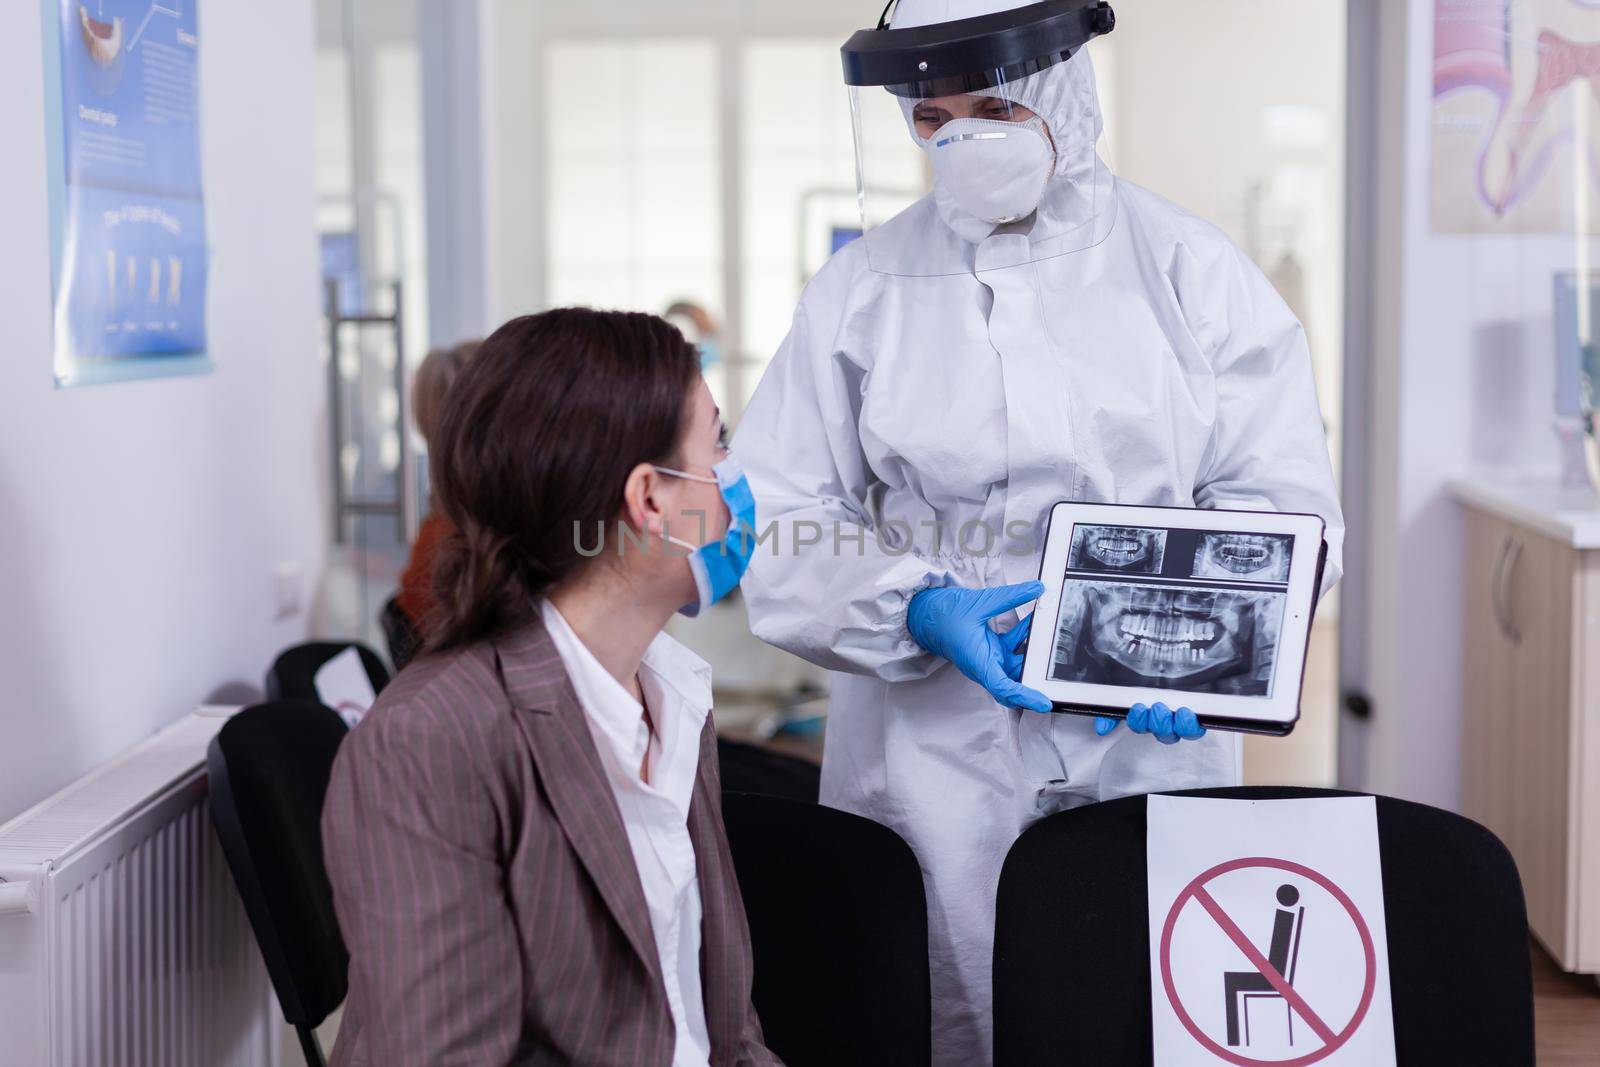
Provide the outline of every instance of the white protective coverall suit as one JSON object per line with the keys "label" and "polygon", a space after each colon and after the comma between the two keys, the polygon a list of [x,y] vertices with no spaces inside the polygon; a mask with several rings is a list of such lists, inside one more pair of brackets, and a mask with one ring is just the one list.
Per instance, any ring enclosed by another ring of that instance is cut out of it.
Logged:
{"label": "white protective coverall suit", "polygon": [[[987,587],[1039,578],[1039,555],[964,551],[956,534],[975,519],[996,533],[1021,520],[1042,532],[1051,506],[1062,500],[1308,512],[1325,518],[1329,550],[1323,589],[1338,580],[1343,528],[1303,329],[1260,271],[1219,230],[1099,166],[1052,176],[1031,232],[1078,225],[1072,204],[1101,203],[1092,240],[1080,252],[1030,261],[1024,234],[973,218],[937,187],[876,234],[910,259],[951,264],[948,272],[915,276],[876,272],[860,239],[838,252],[808,284],[787,337],[744,414],[734,447],[753,483],[763,532],[776,522],[777,540],[759,545],[743,588],[756,635],[833,672],[821,801],[880,821],[909,841],[924,871],[928,909],[936,1064],[989,1063],[992,945],[997,880],[1008,847],[1032,821],[1063,808],[1150,791],[1234,785],[1239,781],[1239,737],[1219,732],[1169,747],[1125,729],[1098,738],[1091,717],[1002,709],[985,690],[918,646],[905,629],[910,597],[931,586]],[[1101,126],[1087,51],[1025,80],[1019,99],[1044,118],[1053,135]],[[903,0],[893,25],[917,25],[1022,6],[1006,0]],[[1074,181],[1103,185],[1087,199]]]}

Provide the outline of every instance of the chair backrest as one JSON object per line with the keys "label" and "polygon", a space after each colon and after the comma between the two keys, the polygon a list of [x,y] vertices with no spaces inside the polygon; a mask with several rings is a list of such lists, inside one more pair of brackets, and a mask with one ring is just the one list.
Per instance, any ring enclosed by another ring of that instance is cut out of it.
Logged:
{"label": "chair backrest", "polygon": [[296,1026],[316,1027],[343,1001],[346,991],[348,956],[338,925],[322,850],[320,818],[334,758],[348,730],[338,714],[316,703],[295,701],[263,704],[244,709],[227,722],[208,747],[212,820],[287,1021]]}
{"label": "chair backrest", "polygon": [[357,649],[375,693],[379,693],[388,683],[390,676],[382,661],[372,649],[357,641],[319,641],[303,643],[286,649],[277,657],[266,675],[265,688],[268,701],[297,700],[321,702],[314,681],[316,673],[327,661],[352,646]]}
{"label": "chair backrest", "polygon": [[813,803],[819,800],[821,765],[811,761],[744,742],[718,737],[718,752],[722,785],[725,792],[751,793]]}
{"label": "chair backrest", "polygon": [[753,999],[769,1046],[789,1067],[927,1067],[931,1059],[931,1017],[926,908],[921,871],[909,846],[894,832],[870,820],[816,804],[748,794],[724,793],[724,820],[751,933],[755,964]]}
{"label": "chair backrest", "polygon": [[390,656],[390,661],[396,673],[402,670],[417,654],[425,644],[422,633],[400,607],[397,596],[390,598],[384,605],[379,620],[382,627]]}
{"label": "chair backrest", "polygon": [[[994,977],[995,1062],[998,1067],[1045,1062],[1067,1048],[1082,1063],[1144,1065],[1153,1063],[1146,864],[1146,801],[1141,795],[1078,808],[1043,819],[1021,835],[1005,861],[998,889]],[[1396,1047],[1399,1064],[1478,1063],[1517,1067],[1534,1063],[1531,963],[1524,900],[1514,861],[1494,834],[1468,819],[1426,806],[1379,796],[1377,813]],[[1330,790],[1248,787],[1184,792],[1180,795],[1259,799],[1362,795]]]}

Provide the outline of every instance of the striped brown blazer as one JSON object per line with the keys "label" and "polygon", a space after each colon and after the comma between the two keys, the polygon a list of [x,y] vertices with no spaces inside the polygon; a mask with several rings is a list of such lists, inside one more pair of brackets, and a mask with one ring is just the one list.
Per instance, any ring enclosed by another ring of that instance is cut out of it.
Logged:
{"label": "striped brown blazer", "polygon": [[[620,814],[571,683],[538,618],[509,636],[422,660],[400,674],[343,744],[334,768],[323,816],[324,849],[340,925],[351,954],[347,1008],[332,1059],[334,1066],[580,1064],[589,1067],[671,1065],[675,1036],[644,896]],[[751,1001],[752,963],[747,926],[723,828],[714,735],[708,719],[689,816],[703,905],[702,982],[714,1066],[779,1064],[765,1046]]]}

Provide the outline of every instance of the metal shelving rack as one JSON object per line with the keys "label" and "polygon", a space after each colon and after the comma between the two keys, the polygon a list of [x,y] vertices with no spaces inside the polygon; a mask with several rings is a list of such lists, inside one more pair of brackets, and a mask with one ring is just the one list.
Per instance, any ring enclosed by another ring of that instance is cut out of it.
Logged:
{"label": "metal shelving rack", "polygon": [[[394,517],[398,543],[409,543],[417,524],[411,482],[414,463],[409,432],[409,409],[403,329],[401,324],[403,285],[398,279],[386,283],[393,310],[387,314],[365,311],[347,314],[342,310],[340,279],[326,278],[324,287],[329,353],[329,401],[331,417],[332,492],[335,544],[344,544],[347,539],[347,519],[378,514]],[[343,328],[348,325],[366,329],[386,329],[391,331],[394,351],[393,382],[397,398],[394,430],[400,443],[394,495],[386,497],[356,496],[348,492],[342,457],[346,439],[345,411],[347,400],[341,367]]]}

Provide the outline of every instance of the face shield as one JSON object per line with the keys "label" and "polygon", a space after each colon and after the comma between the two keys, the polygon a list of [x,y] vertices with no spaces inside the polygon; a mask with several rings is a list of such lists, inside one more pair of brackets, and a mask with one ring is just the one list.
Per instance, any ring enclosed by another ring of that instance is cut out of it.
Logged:
{"label": "face shield", "polygon": [[1079,251],[1104,238],[1111,213],[1112,182],[1096,148],[1103,128],[1086,43],[1114,27],[1114,13],[1104,0],[1050,0],[943,22],[928,22],[929,15],[949,13],[952,4],[904,0],[890,23],[887,10],[877,29],[856,32],[842,50],[852,113],[862,225],[870,266],[881,273],[927,276],[972,271],[974,247],[997,233],[1016,234],[1003,253],[1018,264]]}

